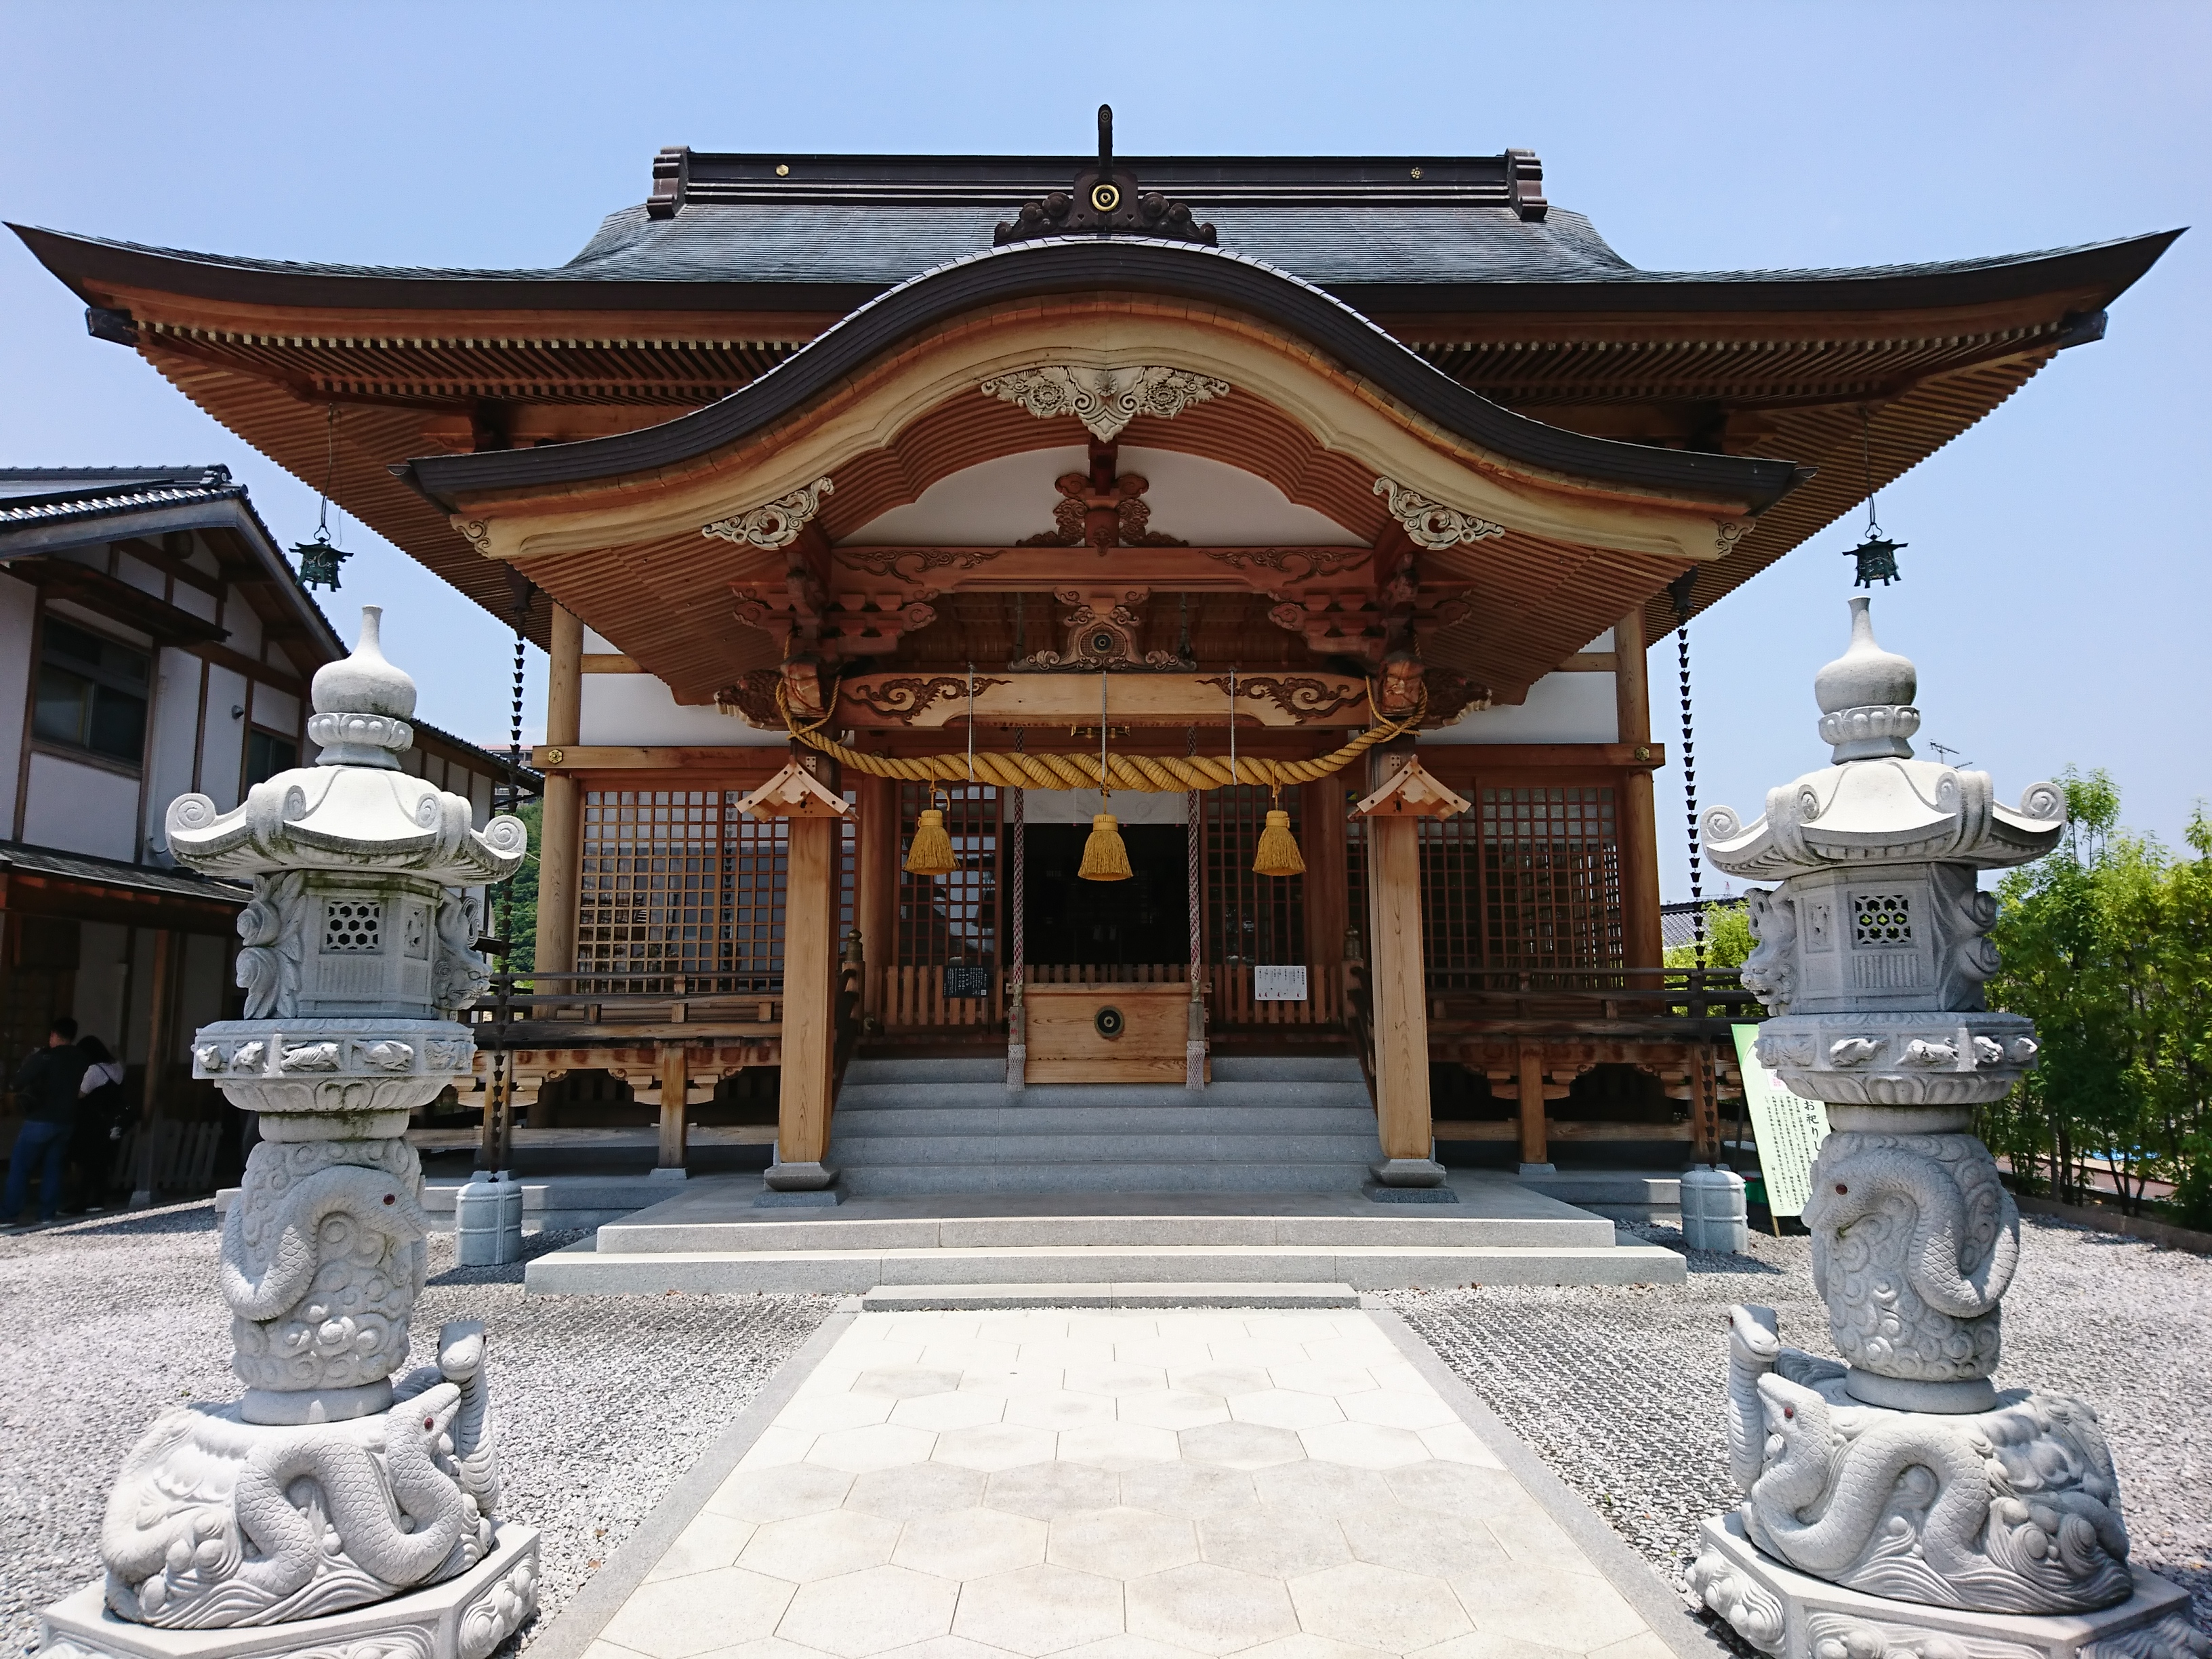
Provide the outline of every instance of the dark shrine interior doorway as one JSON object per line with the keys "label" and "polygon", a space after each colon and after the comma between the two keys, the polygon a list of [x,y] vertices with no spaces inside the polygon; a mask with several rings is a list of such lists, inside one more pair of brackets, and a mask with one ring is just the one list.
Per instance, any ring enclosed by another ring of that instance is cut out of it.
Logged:
{"label": "dark shrine interior doorway", "polygon": [[1123,825],[1120,830],[1133,873],[1130,879],[1110,882],[1086,881],[1078,876],[1090,830],[1088,824],[1038,823],[1024,827],[1026,861],[1024,921],[1027,960],[1034,964],[1109,967],[1188,962],[1188,834],[1181,824]]}

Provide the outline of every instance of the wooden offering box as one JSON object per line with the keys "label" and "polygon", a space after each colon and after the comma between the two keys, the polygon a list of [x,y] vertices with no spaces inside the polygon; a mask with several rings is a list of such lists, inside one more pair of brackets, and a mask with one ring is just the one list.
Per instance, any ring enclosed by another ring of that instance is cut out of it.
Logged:
{"label": "wooden offering box", "polygon": [[[1025,990],[1027,1058],[1024,1076],[1028,1083],[1116,1083],[1181,1084],[1185,1081],[1189,988],[1186,982],[1029,985]],[[1109,1009],[1118,1015],[1118,1034],[1112,1034],[1116,1020],[1100,1017]]]}

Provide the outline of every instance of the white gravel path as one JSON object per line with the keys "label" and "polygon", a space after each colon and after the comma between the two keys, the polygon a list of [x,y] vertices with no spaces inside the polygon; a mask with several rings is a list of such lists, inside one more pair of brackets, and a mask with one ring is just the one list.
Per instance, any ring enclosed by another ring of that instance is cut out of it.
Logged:
{"label": "white gravel path", "polygon": [[[543,1530],[540,1617],[524,1634],[526,1646],[833,1308],[830,1297],[525,1297],[520,1267],[456,1270],[450,1234],[431,1240],[430,1281],[414,1316],[412,1364],[431,1364],[441,1322],[471,1316],[488,1322],[506,1491],[501,1513]],[[97,1534],[110,1480],[127,1450],[163,1407],[184,1400],[234,1398],[241,1387],[229,1370],[228,1314],[216,1290],[217,1233],[211,1204],[199,1203],[0,1238],[0,1654],[22,1653],[36,1641],[36,1609],[98,1576]],[[533,1254],[577,1237],[557,1233],[528,1240]]]}
{"label": "white gravel path", "polygon": [[[1740,1302],[1776,1307],[1786,1343],[1832,1357],[1825,1311],[1810,1290],[1808,1238],[1753,1235],[1747,1257],[1690,1251],[1686,1285],[1636,1289],[1501,1287],[1391,1294],[1413,1326],[1499,1415],[1671,1582],[1688,1565],[1699,1519],[1733,1507],[1740,1497],[1728,1480],[1723,1427],[1726,1307]],[[2212,1632],[2212,1260],[2044,1219],[2025,1221],[2021,1269],[2006,1302],[2000,1386],[2029,1386],[2079,1396],[2095,1407],[2115,1455],[2134,1560],[2189,1588],[2199,1626]],[[1636,1229],[1648,1241],[1682,1248],[1676,1230]]]}

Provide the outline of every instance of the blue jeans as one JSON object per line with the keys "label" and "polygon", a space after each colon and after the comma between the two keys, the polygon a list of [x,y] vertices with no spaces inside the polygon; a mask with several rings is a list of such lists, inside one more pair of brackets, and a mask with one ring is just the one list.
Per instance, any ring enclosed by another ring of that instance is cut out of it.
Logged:
{"label": "blue jeans", "polygon": [[33,1158],[44,1159],[40,1198],[40,1218],[42,1223],[53,1221],[58,1212],[61,1194],[64,1162],[70,1139],[70,1125],[30,1120],[21,1124],[11,1153],[4,1192],[4,1222],[11,1224],[20,1218],[27,1200],[30,1168]]}

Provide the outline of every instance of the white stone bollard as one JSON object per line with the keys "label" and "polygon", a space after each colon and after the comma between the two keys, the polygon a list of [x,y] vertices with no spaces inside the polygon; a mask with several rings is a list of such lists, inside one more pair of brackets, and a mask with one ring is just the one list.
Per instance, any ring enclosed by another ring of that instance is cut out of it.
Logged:
{"label": "white stone bollard", "polygon": [[456,1206],[457,1263],[461,1267],[503,1266],[521,1259],[523,1194],[521,1186],[507,1171],[478,1172],[458,1194]]}
{"label": "white stone bollard", "polygon": [[1682,1230],[1686,1244],[1692,1249],[1741,1255],[1747,1246],[1748,1229],[1745,1182],[1741,1176],[1725,1169],[1698,1164],[1681,1176],[1680,1192]]}

